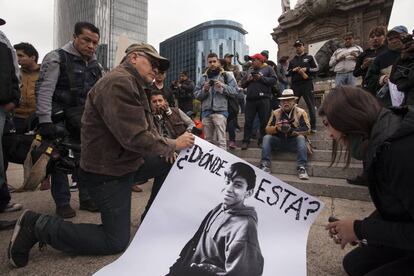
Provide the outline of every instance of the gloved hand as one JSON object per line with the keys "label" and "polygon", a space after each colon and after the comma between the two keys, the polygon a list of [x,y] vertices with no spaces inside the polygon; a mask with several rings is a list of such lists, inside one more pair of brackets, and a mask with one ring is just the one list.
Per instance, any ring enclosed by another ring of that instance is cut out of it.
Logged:
{"label": "gloved hand", "polygon": [[39,123],[38,131],[40,135],[41,135],[43,139],[48,139],[52,140],[56,138],[57,136],[57,131],[56,126],[52,123],[41,123],[40,125]]}

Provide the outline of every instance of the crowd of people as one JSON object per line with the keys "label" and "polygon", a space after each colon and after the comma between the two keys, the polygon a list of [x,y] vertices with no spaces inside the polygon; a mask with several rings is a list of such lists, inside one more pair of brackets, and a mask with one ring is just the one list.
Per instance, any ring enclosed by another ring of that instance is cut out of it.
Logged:
{"label": "crowd of people", "polygon": [[[269,51],[244,56],[244,62],[240,61],[238,54],[227,53],[222,60],[215,52],[207,55],[207,67],[195,83],[184,70],[172,84],[164,83],[170,62],[147,43],[134,43],[127,48],[122,62],[106,74],[94,55],[100,40],[100,30],[89,22],[77,22],[74,27],[73,39],[65,45],[48,53],[39,66],[37,50],[29,43],[23,42],[13,46],[0,30],[1,97],[0,102],[0,139],[2,143],[0,163],[0,212],[21,211],[22,204],[12,203],[5,173],[8,161],[22,164],[31,161],[26,177],[35,170],[44,170],[40,188],[51,189],[57,216],[47,215],[25,210],[17,221],[0,221],[0,229],[15,229],[7,252],[10,262],[14,267],[23,267],[28,263],[30,250],[36,243],[49,244],[56,249],[72,254],[104,255],[122,252],[129,244],[130,230],[131,190],[140,191],[139,185],[154,178],[150,198],[141,217],[143,221],[179,151],[192,146],[197,135],[225,150],[237,149],[236,135],[239,113],[244,113],[245,121],[241,150],[247,150],[254,136],[262,150],[260,169],[271,174],[272,151],[291,151],[297,154],[297,175],[302,180],[310,179],[307,170],[308,154],[313,152],[309,142],[312,134],[317,132],[313,79],[319,69],[316,59],[305,51],[305,42],[299,39],[294,42],[295,56],[281,56],[276,64],[269,59]],[[364,172],[350,183],[368,185],[377,211],[365,220],[339,220],[331,223],[326,227],[336,242],[344,246],[348,243],[364,245],[345,256],[344,268],[351,275],[362,275],[395,261],[402,268],[413,266],[406,260],[414,250],[411,244],[413,220],[409,165],[413,155],[405,159],[397,158],[406,150],[413,151],[413,136],[412,105],[414,101],[414,44],[406,26],[397,26],[388,31],[381,25],[369,31],[369,47],[364,50],[355,43],[354,33],[343,35],[343,45],[334,52],[328,63],[335,74],[336,87],[327,95],[319,111],[322,121],[333,139],[333,163],[339,148],[346,148],[347,166],[351,157],[364,161]],[[102,225],[73,223],[63,219],[73,217],[77,214],[70,204],[71,195],[68,174],[79,191],[79,209],[101,213]],[[381,259],[377,262],[368,261],[377,249],[381,246]],[[200,121],[195,117],[194,100],[201,102]],[[307,110],[300,108],[297,103],[303,97]],[[361,88],[357,88],[357,77],[361,78]],[[0,26],[6,23],[0,18]]]}

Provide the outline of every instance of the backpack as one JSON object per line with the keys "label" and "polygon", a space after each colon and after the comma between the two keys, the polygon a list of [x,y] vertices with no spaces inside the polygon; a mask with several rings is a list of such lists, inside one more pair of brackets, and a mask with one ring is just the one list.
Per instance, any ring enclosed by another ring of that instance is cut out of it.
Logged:
{"label": "backpack", "polygon": [[[239,112],[239,104],[237,98],[238,97],[227,97],[228,107],[227,106],[228,114],[228,120],[230,120],[235,119]],[[226,72],[223,73],[224,83],[227,84],[228,82],[228,77]]]}

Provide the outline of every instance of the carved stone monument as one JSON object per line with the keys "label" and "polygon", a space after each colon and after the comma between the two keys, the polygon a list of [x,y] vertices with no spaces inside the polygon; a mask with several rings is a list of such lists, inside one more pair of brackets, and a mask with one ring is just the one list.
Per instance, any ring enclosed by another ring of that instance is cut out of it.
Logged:
{"label": "carved stone monument", "polygon": [[[298,0],[294,9],[290,9],[286,4],[282,3],[285,7],[283,14],[278,18],[279,26],[273,29],[272,37],[279,47],[278,56],[288,56],[292,57],[295,53],[293,46],[295,40],[300,39],[304,41],[308,52],[314,55],[324,44],[330,40],[334,40],[334,43],[338,43],[345,33],[351,31],[356,37],[356,41],[360,46],[364,48],[368,47],[368,35],[370,28],[381,24],[387,27],[394,0]],[[327,45],[327,52],[332,45],[331,45]]]}

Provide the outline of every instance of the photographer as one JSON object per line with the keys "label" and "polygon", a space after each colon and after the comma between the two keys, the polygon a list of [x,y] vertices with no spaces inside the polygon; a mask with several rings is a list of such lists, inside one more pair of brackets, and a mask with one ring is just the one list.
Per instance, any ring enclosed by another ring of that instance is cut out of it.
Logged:
{"label": "photographer", "polygon": [[210,53],[207,58],[208,68],[197,83],[194,93],[196,99],[200,100],[202,105],[202,115],[201,113],[204,135],[205,133],[205,139],[211,143],[215,143],[222,149],[227,150],[226,141],[226,130],[227,118],[229,114],[228,109],[228,97],[236,97],[237,93],[237,86],[236,81],[232,74],[224,71],[220,66],[217,54],[213,53]]}
{"label": "photographer", "polygon": [[389,109],[381,108],[376,99],[371,95],[358,88],[344,86],[335,89],[326,96],[319,111],[322,120],[333,141],[332,163],[336,162],[339,152],[345,149],[346,167],[350,164],[351,157],[363,161],[364,171],[367,177],[370,195],[376,209],[371,215],[362,219],[354,219],[340,218],[340,220],[330,222],[326,227],[334,242],[344,248],[347,244],[358,245],[344,257],[343,264],[345,270],[350,276],[369,275],[412,275],[414,270],[414,187],[413,182],[414,174],[413,170],[414,158],[414,111],[412,106]]}
{"label": "photographer", "polygon": [[310,128],[309,120],[306,112],[297,106],[296,102],[297,98],[294,94],[293,90],[289,89],[285,89],[279,99],[281,103],[281,107],[278,109],[273,111],[267,125],[266,130],[267,135],[264,137],[263,141],[261,165],[261,169],[266,172],[271,172],[271,149],[280,148],[297,153],[297,171],[299,179],[305,180],[309,179],[306,169],[307,163],[307,140],[306,136],[309,132]]}
{"label": "photographer", "polygon": [[[39,79],[36,84],[36,113],[39,119],[39,132],[44,140],[56,140],[59,128],[64,128],[69,132],[70,140],[80,144],[80,123],[87,95],[92,86],[97,82],[102,75],[102,67],[97,61],[95,53],[100,37],[99,29],[89,22],[77,22],[74,28],[73,40],[62,47],[47,54],[42,62]],[[51,174],[51,192],[56,205],[56,214],[63,218],[70,218],[75,216],[76,212],[71,208],[70,203],[71,194],[69,188],[67,173],[55,169]],[[90,197],[86,187],[78,181],[80,209],[96,212],[98,209]]]}
{"label": "photographer", "polygon": [[241,81],[241,87],[247,89],[245,112],[245,124],[243,141],[241,149],[245,150],[248,148],[252,134],[253,122],[255,119],[257,113],[260,121],[260,132],[261,136],[258,141],[259,146],[260,145],[265,134],[266,123],[270,115],[271,109],[270,104],[270,100],[272,96],[272,88],[277,82],[276,74],[272,67],[264,63],[266,59],[262,54],[256,54],[250,57],[252,64],[251,68],[247,72],[247,73]]}
{"label": "photographer", "polygon": [[193,111],[193,105],[194,93],[193,95],[194,87],[194,83],[190,78],[189,80],[188,74],[186,71],[182,71],[179,76],[178,80],[172,82],[171,87],[172,90],[174,95],[178,102],[178,107],[184,112]]}

